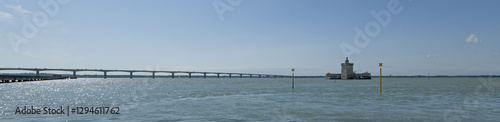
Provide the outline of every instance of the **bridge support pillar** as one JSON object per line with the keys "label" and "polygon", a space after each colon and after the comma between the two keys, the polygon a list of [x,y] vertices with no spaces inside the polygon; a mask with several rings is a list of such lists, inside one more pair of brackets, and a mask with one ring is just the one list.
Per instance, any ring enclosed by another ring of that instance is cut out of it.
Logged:
{"label": "bridge support pillar", "polygon": [[233,77],[232,76],[232,74],[229,74],[229,78]]}
{"label": "bridge support pillar", "polygon": [[252,75],[250,75],[250,78],[252,78]]}
{"label": "bridge support pillar", "polygon": [[130,72],[130,77],[132,80],[133,76],[133,72]]}
{"label": "bridge support pillar", "polygon": [[105,70],[104,75],[104,79],[108,78],[107,77],[107,72]]}
{"label": "bridge support pillar", "polygon": [[220,74],[218,72],[217,77],[218,78],[219,78]]}
{"label": "bridge support pillar", "polygon": [[155,76],[155,72],[152,72],[152,77],[154,80]]}
{"label": "bridge support pillar", "polygon": [[240,74],[240,78],[242,78],[242,74]]}
{"label": "bridge support pillar", "polygon": [[174,73],[171,73],[171,77],[174,78]]}
{"label": "bridge support pillar", "polygon": [[39,73],[38,69],[36,72],[36,76],[40,76]]}
{"label": "bridge support pillar", "polygon": [[204,78],[206,78],[206,73],[204,73]]}
{"label": "bridge support pillar", "polygon": [[191,78],[191,73],[189,73],[189,78]]}
{"label": "bridge support pillar", "polygon": [[76,77],[76,71],[73,71],[73,77],[77,78]]}
{"label": "bridge support pillar", "polygon": [[261,75],[259,75],[259,78],[261,78]]}

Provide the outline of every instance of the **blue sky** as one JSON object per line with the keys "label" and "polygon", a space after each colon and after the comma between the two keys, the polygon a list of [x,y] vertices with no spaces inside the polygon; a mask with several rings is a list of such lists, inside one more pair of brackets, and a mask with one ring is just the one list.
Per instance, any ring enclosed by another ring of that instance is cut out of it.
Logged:
{"label": "blue sky", "polygon": [[[16,0],[2,0],[0,8],[0,50],[1,60],[0,67],[74,68],[127,69],[206,71],[289,74],[292,67],[296,68],[296,75],[323,75],[328,72],[336,73],[340,72],[340,63],[344,62],[346,55],[353,62],[355,71],[367,71],[378,75],[378,62],[384,62],[384,75],[459,75],[500,74],[500,30],[499,1],[493,0],[470,1],[446,0],[435,1],[407,0],[394,1],[386,0],[317,0],[313,1],[299,0],[199,0],[150,0],[146,1],[118,0],[73,0],[69,1],[41,0],[24,1]],[[360,46],[355,44],[358,33],[354,30],[358,26],[364,34],[368,31],[378,32],[369,36],[370,42]],[[370,12],[388,11],[394,7],[400,9],[399,13],[390,13],[391,19],[387,22],[387,16],[379,16],[387,23],[384,27]],[[342,43],[356,48],[360,52],[349,54],[344,53]],[[22,44],[12,40],[12,33],[26,39]],[[25,23],[32,23],[37,32],[27,31]],[[47,12],[43,3],[52,3]],[[371,26],[366,31],[365,26],[376,23],[379,27]],[[218,13],[217,7],[223,11]]]}

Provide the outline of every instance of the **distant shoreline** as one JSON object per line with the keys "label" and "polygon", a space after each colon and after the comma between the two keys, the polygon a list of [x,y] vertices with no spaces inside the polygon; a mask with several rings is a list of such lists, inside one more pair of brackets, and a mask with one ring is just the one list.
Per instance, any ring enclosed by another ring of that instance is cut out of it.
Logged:
{"label": "distant shoreline", "polygon": [[[381,76],[384,77],[420,77],[418,78],[422,77],[420,78],[430,77],[434,78],[445,77],[500,77],[500,75],[449,75],[449,76],[447,75],[445,76]],[[381,77],[379,76],[371,76],[374,77]]]}
{"label": "distant shoreline", "polygon": [[[443,75],[427,76],[421,75],[409,76],[401,75],[393,76],[389,75],[389,76],[384,75],[381,77],[387,78],[392,78],[390,77],[397,78],[428,78],[426,77],[433,78],[439,78],[458,77],[500,77],[500,75]],[[8,77],[15,76],[36,76],[35,74],[31,73],[2,73],[4,74],[0,74],[0,79],[2,79],[4,75],[5,76],[10,76]],[[93,75],[89,74],[90,75],[77,75],[78,78],[103,78],[103,75],[96,75],[98,74]],[[69,74],[57,74],[45,73],[41,73],[40,76],[45,76],[60,75],[63,77],[70,77],[73,75]],[[128,75],[108,75],[108,78],[127,78],[130,76]],[[296,78],[325,78],[325,76],[293,76]],[[133,77],[142,78],[147,78],[152,76],[146,75],[136,75]],[[170,78],[170,76],[155,76],[158,78]],[[186,75],[179,75],[175,77],[179,77],[184,78],[189,76]],[[191,77],[195,78],[202,77],[204,76],[200,76],[195,75]],[[370,77],[375,78],[379,77],[381,76],[373,75]],[[212,78],[217,76],[207,76],[207,78]],[[228,78],[228,76],[219,76],[222,78]],[[288,78],[292,76],[287,76],[284,78]],[[244,76],[242,77],[246,78],[250,77]],[[232,77],[235,78],[240,78],[238,77]],[[259,78],[257,77],[252,77],[255,78]]]}

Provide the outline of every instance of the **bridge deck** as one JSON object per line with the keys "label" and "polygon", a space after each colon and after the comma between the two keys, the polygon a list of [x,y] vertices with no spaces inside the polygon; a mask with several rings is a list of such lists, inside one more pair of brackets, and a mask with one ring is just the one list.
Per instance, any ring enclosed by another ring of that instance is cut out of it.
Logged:
{"label": "bridge deck", "polygon": [[239,73],[219,72],[207,72],[187,71],[166,71],[146,70],[118,70],[98,69],[65,69],[45,68],[0,68],[0,70],[13,70],[30,71],[34,71],[36,72],[36,76],[40,76],[40,72],[43,71],[64,71],[73,72],[73,77],[75,77],[76,79],[77,73],[76,75],[77,72],[90,71],[99,72],[103,72],[103,77],[107,79],[107,73],[110,72],[129,72],[130,74],[130,78],[134,77],[133,73],[136,72],[141,72],[152,73],[152,78],[155,78],[157,73],[170,73],[172,78],[174,78],[176,74],[180,73],[184,74],[188,74],[188,77],[191,78],[193,73],[194,74],[203,74],[203,78],[207,78],[207,74],[216,74],[218,79],[222,73],[222,75],[229,75],[229,78],[232,78],[234,74],[235,75],[241,77],[239,78],[243,78],[243,76],[247,76],[251,78],[254,76],[261,78],[262,77],[288,77],[284,75],[260,74],[246,73]]}

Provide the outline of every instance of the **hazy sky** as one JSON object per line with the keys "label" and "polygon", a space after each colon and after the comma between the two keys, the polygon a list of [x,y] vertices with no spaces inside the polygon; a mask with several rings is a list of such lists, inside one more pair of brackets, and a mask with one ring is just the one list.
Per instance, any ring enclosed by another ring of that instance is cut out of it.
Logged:
{"label": "hazy sky", "polygon": [[296,75],[323,75],[328,72],[340,73],[340,65],[348,55],[356,71],[367,71],[378,75],[378,62],[384,62],[384,75],[455,75],[500,74],[500,9],[498,0],[403,0],[399,1],[379,0],[211,0],[75,0],[68,1],[42,0],[1,0],[0,5],[0,67],[74,68],[125,69],[140,69],[206,71],[289,74],[292,67],[296,68]]}

